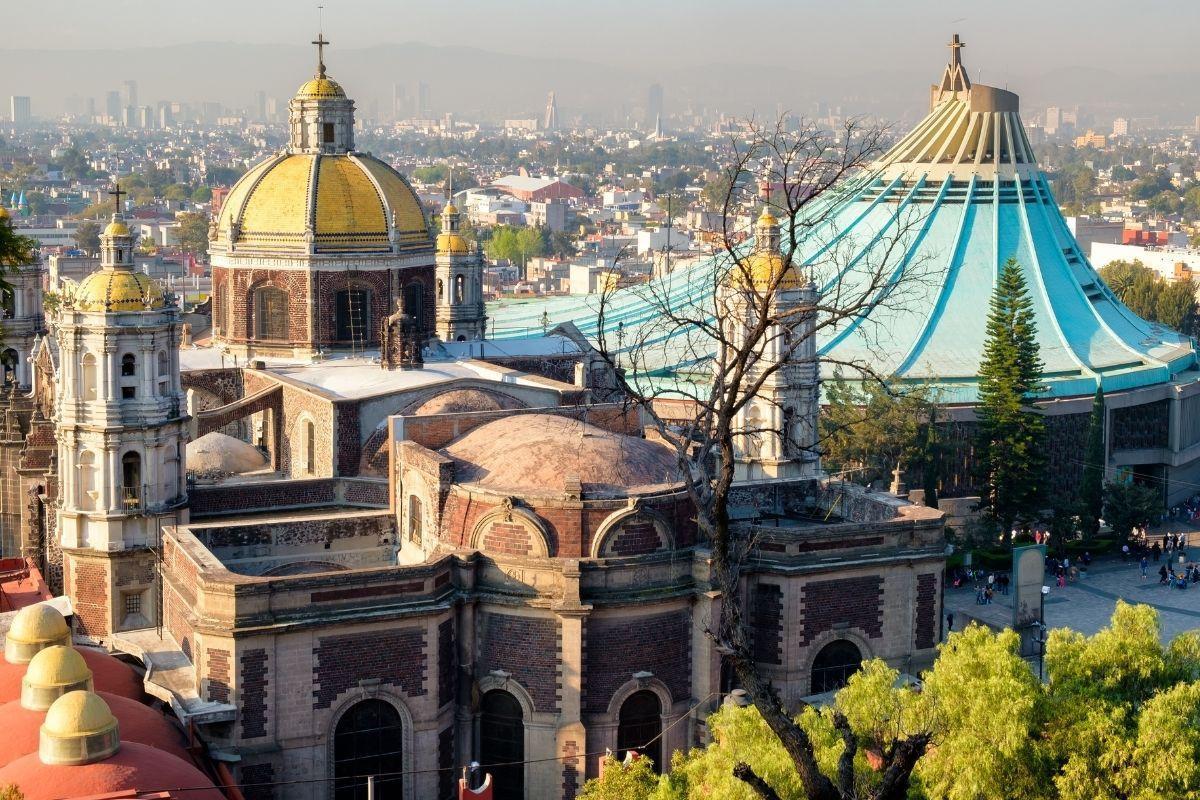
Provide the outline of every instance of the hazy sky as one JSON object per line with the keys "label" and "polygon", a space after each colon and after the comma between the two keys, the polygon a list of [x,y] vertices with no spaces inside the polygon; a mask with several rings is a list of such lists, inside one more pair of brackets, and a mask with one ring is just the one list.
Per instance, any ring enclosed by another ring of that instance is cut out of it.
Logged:
{"label": "hazy sky", "polygon": [[[1065,66],[1097,66],[1143,74],[1197,68],[1200,3],[1196,0],[1003,0],[564,0],[324,0],[326,34],[338,48],[415,41],[438,45],[459,44],[503,52],[563,57],[616,65],[635,60],[646,66],[734,61],[744,64],[777,64],[792,51],[804,52],[803,62],[813,63],[814,57],[834,68],[866,73],[913,57],[914,51],[941,46],[956,29],[968,44],[967,56],[974,77],[1016,68],[1025,75]],[[118,49],[124,44],[167,45],[201,41],[284,44],[308,41],[317,26],[317,3],[297,0],[109,0],[99,3],[73,0],[6,0],[5,29],[0,48]]]}

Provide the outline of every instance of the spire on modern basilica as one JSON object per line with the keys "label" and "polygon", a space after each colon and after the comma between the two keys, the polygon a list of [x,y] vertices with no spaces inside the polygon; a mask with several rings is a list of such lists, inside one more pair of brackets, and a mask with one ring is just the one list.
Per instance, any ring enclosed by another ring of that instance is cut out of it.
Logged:
{"label": "spire on modern basilica", "polygon": [[289,104],[290,130],[290,151],[294,153],[344,153],[353,151],[354,103],[347,96],[341,85],[327,75],[324,57],[324,48],[331,44],[321,33],[312,43],[317,49],[317,69],[314,77],[301,85]]}

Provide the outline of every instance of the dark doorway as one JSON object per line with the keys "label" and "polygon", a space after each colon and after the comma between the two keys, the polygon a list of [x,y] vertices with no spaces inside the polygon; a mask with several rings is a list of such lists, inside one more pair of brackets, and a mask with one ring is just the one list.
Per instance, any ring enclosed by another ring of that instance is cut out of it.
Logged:
{"label": "dark doorway", "polygon": [[382,700],[365,700],[351,707],[339,720],[334,737],[334,760],[335,800],[367,800],[367,776],[375,776],[375,800],[398,800],[403,797],[403,759],[402,755],[403,731],[400,715],[394,707]]}
{"label": "dark doorway", "polygon": [[524,733],[523,712],[519,703],[509,692],[494,690],[484,695],[481,705],[480,734],[480,762],[483,768],[482,772],[493,774],[494,800],[524,800],[524,753]]}
{"label": "dark doorway", "polygon": [[812,670],[811,694],[819,694],[840,689],[846,685],[850,677],[861,668],[862,656],[857,646],[847,640],[835,640],[821,649],[814,660]]}
{"label": "dark doorway", "polygon": [[641,690],[628,697],[621,706],[619,714],[617,745],[619,759],[624,759],[626,751],[633,750],[653,761],[655,771],[661,774],[662,770],[661,756],[662,708],[658,695],[648,690]]}
{"label": "dark doorway", "polygon": [[424,322],[424,301],[422,284],[414,282],[406,285],[403,290],[403,311],[409,315],[415,321],[417,330],[423,333],[425,329]]}
{"label": "dark doorway", "polygon": [[340,342],[363,344],[369,337],[370,314],[369,301],[369,292],[363,288],[337,291],[335,306],[335,339]]}

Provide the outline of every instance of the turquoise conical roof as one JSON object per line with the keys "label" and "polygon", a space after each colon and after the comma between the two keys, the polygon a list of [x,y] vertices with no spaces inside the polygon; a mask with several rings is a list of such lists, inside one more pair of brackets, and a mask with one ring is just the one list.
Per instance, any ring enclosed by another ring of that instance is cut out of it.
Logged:
{"label": "turquoise conical roof", "polygon": [[[1192,340],[1163,326],[1143,320],[1120,303],[1089,262],[1062,217],[1045,174],[1040,170],[1021,121],[1016,93],[970,82],[961,61],[957,36],[941,83],[931,86],[931,111],[865,174],[827,192],[801,210],[798,227],[804,237],[792,261],[813,277],[826,299],[864,297],[871,314],[825,331],[819,351],[837,362],[870,364],[876,373],[942,386],[947,403],[977,400],[976,378],[983,350],[988,303],[1001,266],[1012,257],[1021,265],[1034,305],[1048,397],[1091,395],[1100,381],[1107,392],[1155,385],[1197,365]],[[640,363],[664,376],[703,369],[694,344],[683,331],[647,337],[636,332],[640,326],[660,324],[646,293],[635,288],[608,302],[604,317],[610,343],[619,324],[626,342],[654,341],[659,355],[643,353]],[[572,320],[586,336],[596,337],[595,299],[570,299],[492,309],[499,338],[540,335],[543,311],[556,323]],[[698,305],[713,288],[713,261],[665,277],[652,293],[679,306]],[[897,286],[875,280],[881,266],[910,276]]]}

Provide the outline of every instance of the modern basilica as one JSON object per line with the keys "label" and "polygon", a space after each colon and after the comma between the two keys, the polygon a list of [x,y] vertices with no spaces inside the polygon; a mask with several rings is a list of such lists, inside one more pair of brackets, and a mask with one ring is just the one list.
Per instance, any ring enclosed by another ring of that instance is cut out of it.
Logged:
{"label": "modern basilica", "polygon": [[[178,301],[132,268],[133,240],[118,208],[104,232],[102,268],[69,291],[2,394],[0,517],[6,555],[23,555],[69,603],[74,639],[120,653],[144,669],[144,688],[196,733],[208,752],[231,770],[247,798],[359,798],[373,774],[378,798],[449,798],[463,766],[477,760],[492,775],[496,798],[573,798],[607,749],[644,751],[664,771],[673,751],[705,741],[705,719],[736,685],[707,633],[727,599],[712,589],[710,557],[671,449],[649,429],[636,409],[615,401],[597,354],[552,337],[515,345],[485,341],[481,254],[460,234],[458,210],[448,205],[435,225],[402,175],[354,145],[354,104],[321,59],[290,103],[290,145],[254,167],[230,190],[213,223],[212,343],[198,347],[185,337]],[[877,657],[913,673],[931,658],[940,633],[944,538],[940,512],[823,478],[813,446],[819,379],[812,347],[787,358],[741,425],[757,430],[787,407],[778,435],[739,437],[737,499],[741,524],[754,543],[742,574],[755,657],[789,704],[839,688],[865,658]],[[780,222],[764,212],[757,225],[751,282],[788,267],[779,303],[811,303],[817,287],[777,256]],[[42,299],[29,297],[21,308],[33,315]]]}

